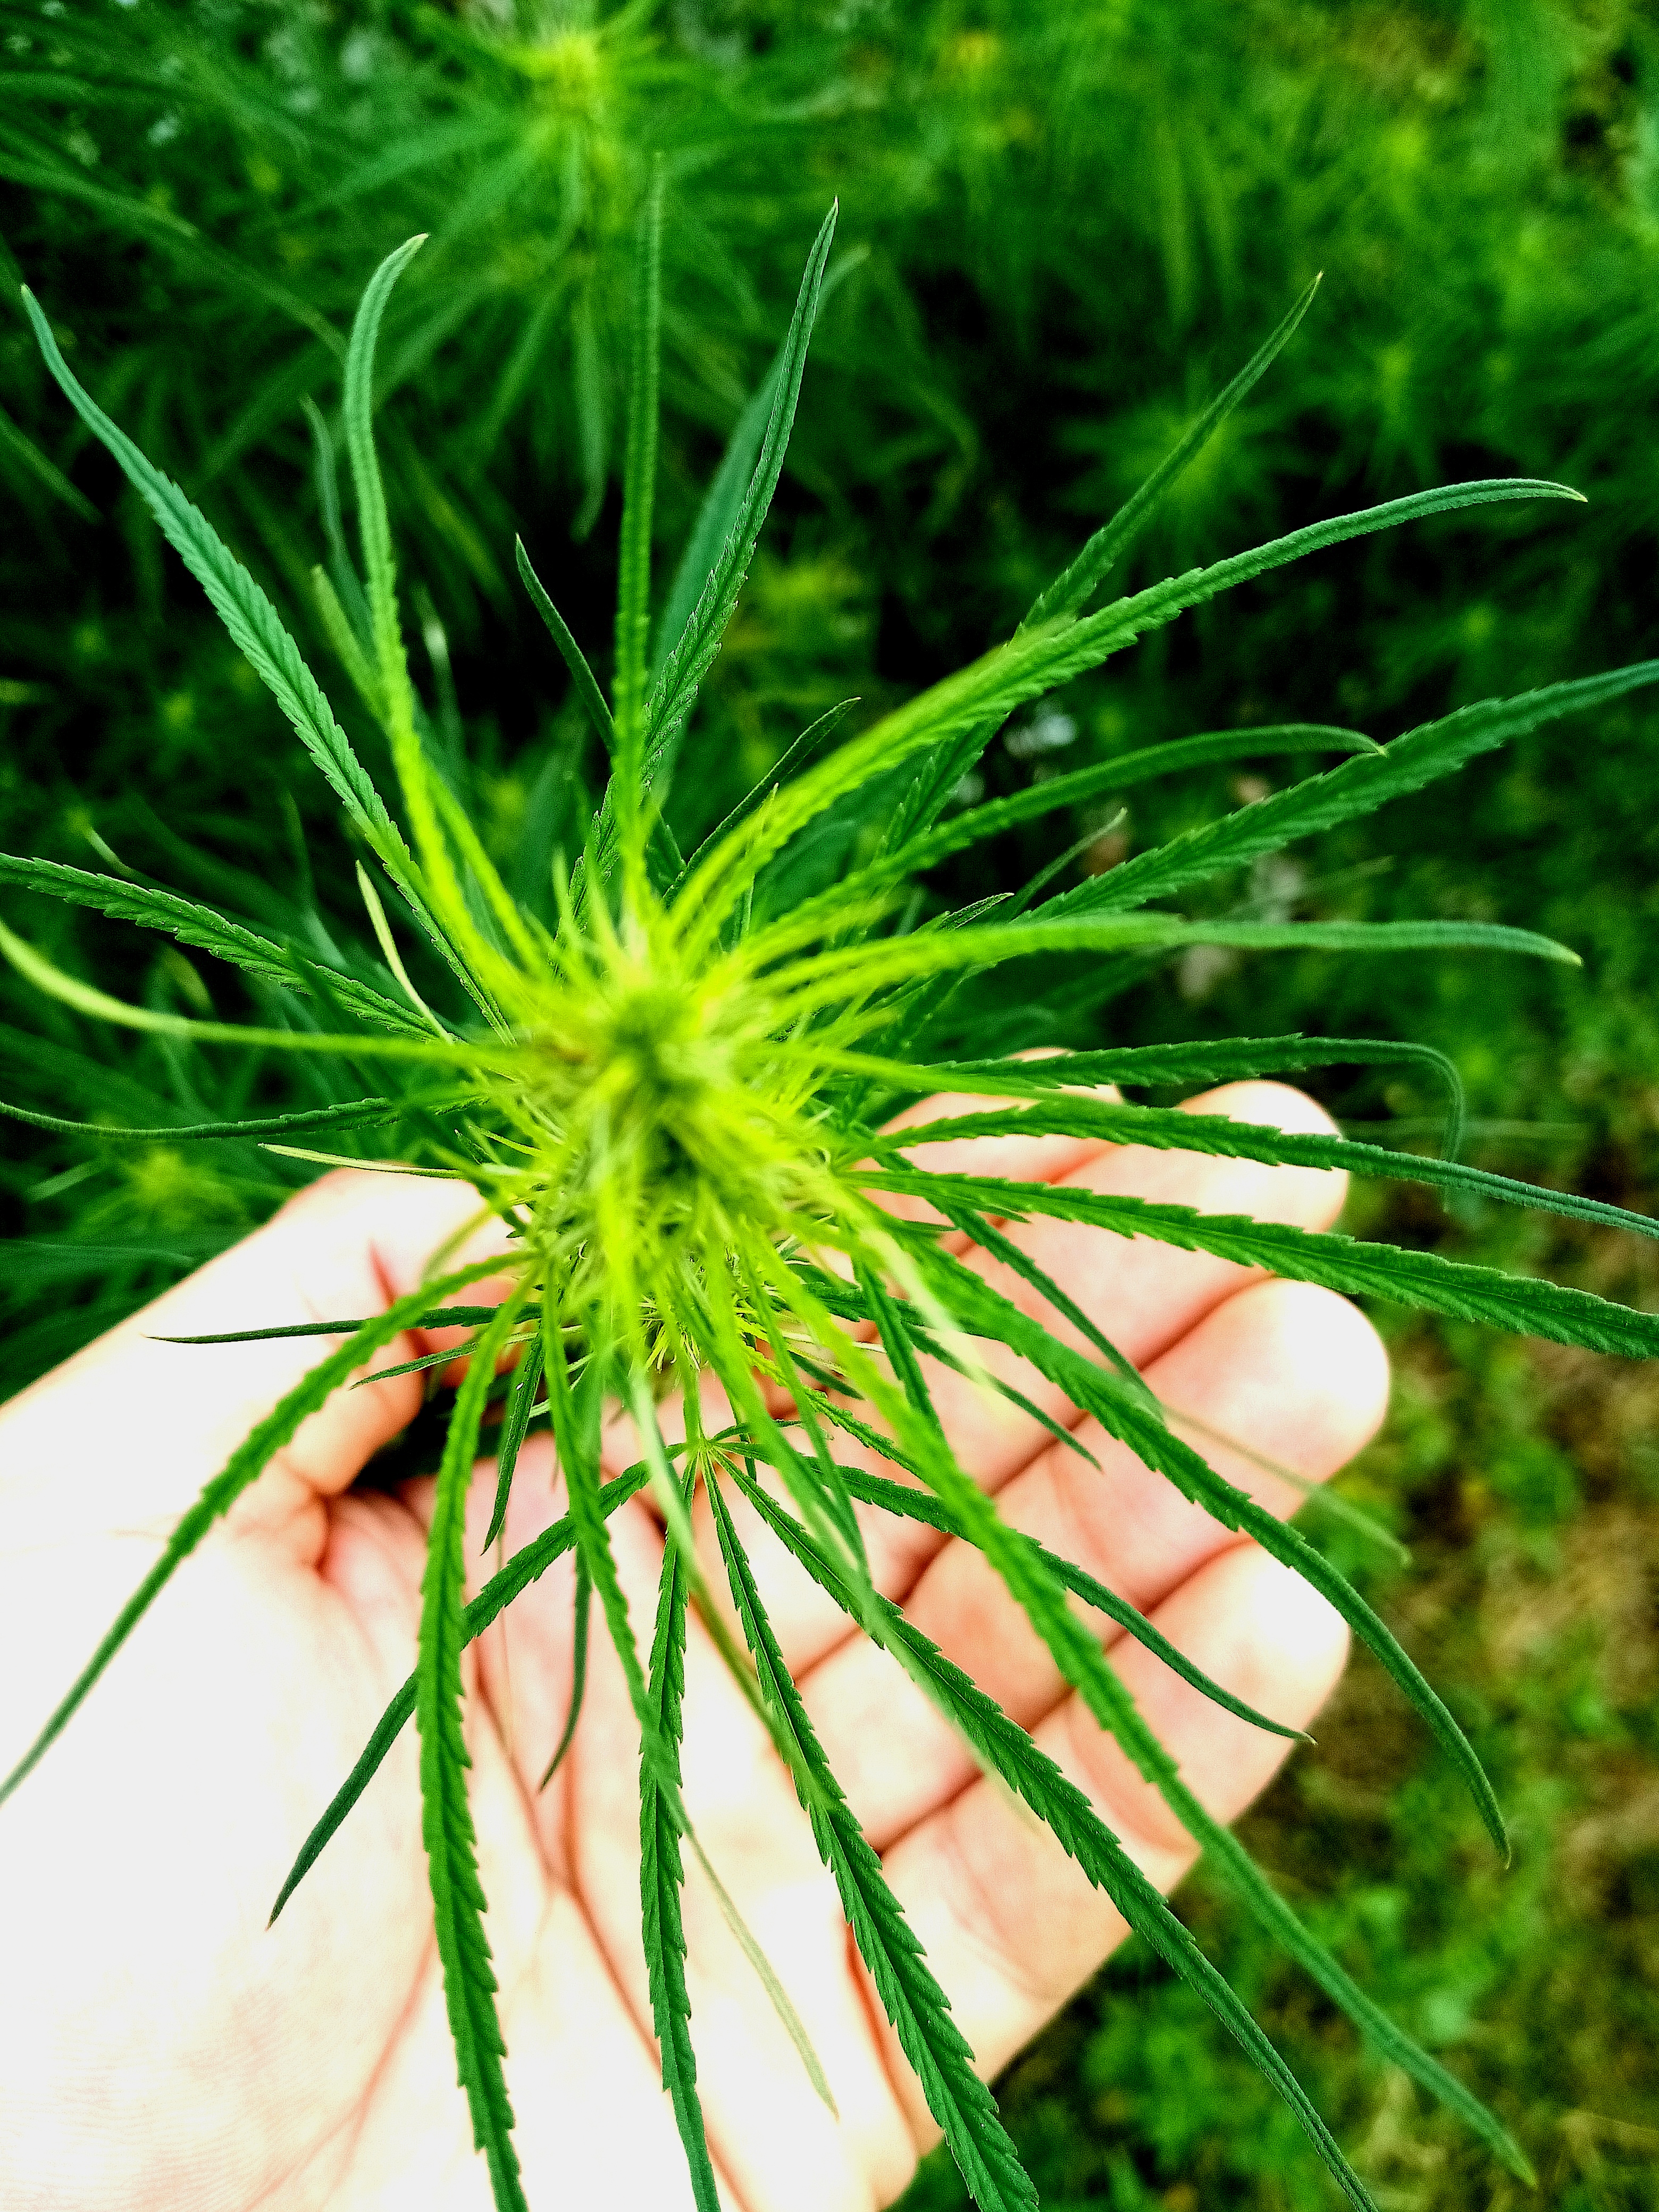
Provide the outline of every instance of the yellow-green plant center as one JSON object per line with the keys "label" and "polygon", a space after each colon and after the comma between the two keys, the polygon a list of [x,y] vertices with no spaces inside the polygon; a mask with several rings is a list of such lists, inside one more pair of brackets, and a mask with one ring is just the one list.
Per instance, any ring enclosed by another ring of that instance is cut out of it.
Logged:
{"label": "yellow-green plant center", "polygon": [[715,968],[688,968],[671,929],[659,928],[601,948],[590,943],[587,971],[558,994],[528,1036],[516,1111],[532,1158],[526,1192],[537,1245],[577,1265],[589,1283],[645,1297],[661,1268],[678,1269],[693,1250],[716,1265],[747,1235],[777,1241],[823,1205],[824,1162],[822,1139],[797,1109],[802,1086],[779,1060],[765,989]]}

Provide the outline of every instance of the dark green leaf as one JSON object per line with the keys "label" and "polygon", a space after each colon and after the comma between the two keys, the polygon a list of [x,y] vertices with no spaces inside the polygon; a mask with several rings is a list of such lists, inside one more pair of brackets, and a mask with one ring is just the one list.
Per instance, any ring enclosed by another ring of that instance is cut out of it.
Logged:
{"label": "dark green leaf", "polygon": [[753,474],[715,562],[681,633],[669,652],[651,690],[646,714],[647,750],[642,769],[643,787],[648,790],[668,761],[732,617],[781,474],[797,406],[838,210],[832,208],[819,233],[808,260],[782,354],[768,423]]}
{"label": "dark green leaf", "polygon": [[[1284,2061],[1178,1919],[1078,1790],[997,1705],[908,1621],[898,1607],[884,1599],[873,1635],[911,1670],[926,1677],[939,1704],[950,1714],[983,1763],[1025,1801],[1091,1881],[1105,1891],[1128,1923],[1200,1995],[1291,2108],[1334,2177],[1361,2212],[1377,2210]],[[752,1505],[817,1582],[848,1611],[850,1595],[809,1534],[762,1489],[734,1468],[732,1473]]]}
{"label": "dark green leaf", "polygon": [[[525,1347],[509,1389],[497,1452],[497,1487],[490,1522],[481,1548],[487,1553],[500,1534],[504,1522],[514,1477],[544,1370],[542,1344],[538,1337]],[[522,1309],[523,1319],[532,1319],[532,1309]]]}
{"label": "dark green leaf", "polygon": [[[420,1109],[422,1100],[376,1098],[248,1121],[156,1126],[149,1127],[70,1121],[40,1114],[0,1100],[0,1114],[58,1133],[120,1140],[171,1141],[189,1139],[254,1139],[293,1133],[324,1127],[390,1122]],[[447,1099],[424,1103],[462,1103]]]}
{"label": "dark green leaf", "polygon": [[423,1033],[423,1027],[406,1009],[355,977],[321,964],[176,894],[45,860],[0,854],[0,882],[60,898],[144,927],[159,930],[268,981],[307,994],[319,992],[362,1018],[399,1031]]}
{"label": "dark green leaf", "polygon": [[[411,1673],[390,1701],[349,1774],[307,1838],[277,1896],[269,1917],[273,1922],[354,1807],[415,1710],[416,1678]],[[464,1642],[471,1643],[495,1620],[507,1605],[576,1544],[574,1522],[568,1514],[520,1550],[466,1607],[463,1618]],[[647,1486],[649,1472],[641,1462],[603,1487],[600,1496],[601,1510],[608,1516]]]}
{"label": "dark green leaf", "polygon": [[866,1152],[889,1155],[932,1142],[982,1135],[1062,1133],[1098,1138],[1104,1143],[1133,1145],[1349,1172],[1382,1179],[1415,1182],[1577,1218],[1650,1237],[1659,1237],[1659,1220],[1570,1193],[1528,1183],[1448,1160],[1426,1158],[1335,1137],[1281,1129],[1174,1109],[1143,1107],[1068,1094],[1066,1097],[1007,1111],[964,1115],[890,1132],[872,1132],[856,1140]]}
{"label": "dark green leaf", "polygon": [[1036,628],[1056,618],[1076,614],[1095,593],[1103,579],[1154,514],[1165,495],[1269,367],[1294,333],[1312,303],[1321,279],[1316,276],[1255,356],[1200,416],[1158,467],[1034,603],[1022,628]]}
{"label": "dark green leaf", "polygon": [[[1276,1722],[1224,1689],[1179,1651],[1141,1613],[1079,1565],[1031,1540],[1048,1570],[1086,1604],[1105,1614],[1209,1700],[1264,1732],[1299,1741],[1309,1741],[1303,1731]],[[897,1483],[855,1468],[845,1467],[842,1477],[854,1497],[897,1516],[917,1521],[965,1542],[973,1540],[950,1509],[932,1492]]]}
{"label": "dark green leaf", "polygon": [[[1342,1575],[1297,1533],[1213,1471],[1196,1451],[1169,1430],[1160,1413],[1110,1375],[1060,1342],[952,1255],[934,1247],[914,1247],[918,1263],[960,1324],[1005,1343],[1026,1358],[1142,1461],[1226,1527],[1250,1534],[1269,1554],[1293,1569],[1338,1610],[1407,1695],[1460,1771],[1500,1854],[1507,1860],[1510,1850],[1501,1813],[1480,1762],[1450,1712],[1386,1626]],[[946,1503],[966,1507],[969,1528],[983,1516],[961,1486],[946,1476]],[[1018,1548],[987,1521],[988,1551],[1012,1554],[1018,1571]]]}
{"label": "dark green leaf", "polygon": [[[698,2212],[720,2212],[719,2193],[708,2154],[690,2027],[690,2006],[684,1971],[686,1948],[681,1902],[684,1873],[675,1797],[665,1793],[665,1780],[677,1791],[680,1779],[688,1581],[678,1547],[672,1537],[665,1543],[647,1692],[664,1770],[659,1775],[653,1760],[642,1755],[640,1775],[642,1933],[653,2021],[659,2049],[663,2082],[672,2106]],[[689,1508],[692,1485],[688,1479],[681,1494]]]}
{"label": "dark green leaf", "polygon": [[641,216],[636,255],[629,409],[617,610],[613,708],[617,730],[617,775],[622,783],[623,805],[630,812],[641,804],[651,779],[643,762],[647,733],[647,694],[650,613],[650,558],[658,445],[663,162],[655,155]]}
{"label": "dark green leaf", "polygon": [[1188,1250],[1201,1250],[1291,1279],[1320,1284],[1351,1296],[1372,1296],[1607,1353],[1635,1358],[1659,1355],[1659,1316],[1632,1310],[1583,1291],[1379,1243],[1363,1243],[1335,1232],[1312,1232],[1283,1223],[1210,1212],[1066,1184],[1017,1182],[994,1177],[918,1176],[869,1177],[872,1187],[924,1195],[947,1212],[955,1205],[1017,1218],[1036,1214],[1091,1224],[1128,1237],[1145,1235]]}
{"label": "dark green leaf", "polygon": [[872,1850],[854,1816],[824,1755],[768,1619],[756,1582],[717,1484],[711,1480],[708,1492],[732,1594],[766,1699],[796,1747],[793,1766],[812,1778],[816,1798],[801,1795],[821,1856],[835,1877],[848,1922],[889,2019],[976,2203],[986,2212],[1036,2207],[1036,2197],[984,2083],[974,2070],[973,2056]]}
{"label": "dark green leaf", "polygon": [[46,319],[27,287],[21,296],[48,368],[81,418],[111,453],[154,514],[167,538],[202,586],[234,641],[267,686],[353,818],[382,839],[397,837],[391,817],[266,594],[224,546],[205,518],[170,480],[153,467],[136,446],[83,389],[65,364]]}
{"label": "dark green leaf", "polygon": [[615,755],[616,731],[611,711],[581,648],[535,572],[521,538],[515,538],[515,559],[521,580],[565,662],[580,699],[595,731],[605,743],[608,755]]}
{"label": "dark green leaf", "polygon": [[475,2146],[486,2155],[497,2212],[529,2212],[511,2132],[514,2122],[502,2068],[505,2048],[495,2002],[496,1984],[483,1926],[485,1899],[478,1877],[475,1833],[465,1780],[471,1761],[462,1727],[465,1511],[481,1419],[495,1361],[517,1317],[520,1297],[506,1301],[467,1368],[448,1431],[433,1498],[416,1674],[416,1715],[420,1740],[422,1819],[447,2010],[460,2077],[472,2119]]}
{"label": "dark green leaf", "polygon": [[1120,911],[1166,896],[1194,883],[1355,817],[1451,773],[1470,760],[1565,714],[1584,711],[1659,680],[1659,659],[1506,699],[1480,702],[1407,732],[1388,745],[1381,756],[1364,755],[1140,854],[1050,902],[1046,912]]}
{"label": "dark green leaf", "polygon": [[1463,1085],[1455,1066],[1444,1054],[1421,1043],[1328,1036],[1288,1036],[1218,1040],[1060,1053],[1038,1060],[962,1061],[917,1067],[914,1088],[918,1096],[1013,1079],[1023,1088],[1013,1095],[1035,1095],[1024,1086],[1039,1089],[1119,1083],[1155,1085],[1210,1085],[1332,1066],[1419,1065],[1446,1087],[1449,1108],[1444,1156],[1454,1159],[1459,1151],[1466,1113]]}
{"label": "dark green leaf", "polygon": [[537,1787],[545,1790],[567,1754],[574,1740],[583,1703],[586,1680],[592,1605],[592,1580],[580,1553],[575,1565],[571,1679],[566,1718],[558,1741]]}

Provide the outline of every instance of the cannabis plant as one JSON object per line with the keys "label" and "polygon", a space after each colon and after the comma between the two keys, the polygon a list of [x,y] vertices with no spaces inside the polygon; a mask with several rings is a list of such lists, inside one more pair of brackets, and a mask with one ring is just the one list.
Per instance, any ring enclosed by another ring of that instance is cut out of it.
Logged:
{"label": "cannabis plant", "polygon": [[[1386,1625],[1313,1545],[1231,1484],[1061,1285],[1032,1258],[1018,1224],[1046,1216],[1629,1357],[1659,1351],[1659,1320],[1581,1291],[1392,1247],[1040,1181],[918,1164],[928,1144],[967,1136],[1061,1134],[1423,1182],[1653,1234],[1620,1210],[1461,1165],[1455,1077],[1431,1053],[1349,1039],[1285,1036],[1139,1048],[1018,1049],[987,976],[1017,961],[1077,956],[1079,1023],[1103,975],[1202,944],[1365,955],[1448,951],[1571,960],[1562,946],[1520,928],[1445,922],[1187,921],[1167,904],[1290,841],[1364,813],[1531,729],[1659,679],[1659,662],[1487,702],[1410,731],[1385,748],[1336,726],[1280,726],[1220,732],[1122,754],[1003,799],[975,803],[971,773],[992,736],[1017,711],[1218,593],[1342,541],[1413,520],[1500,501],[1572,497],[1561,485],[1523,479],[1452,484],[1315,525],[1103,605],[1099,592],[1159,499],[1288,341],[1311,289],[1147,482],[1087,544],[1006,642],[831,748],[834,716],[688,854],[669,804],[699,772],[695,715],[784,463],[836,216],[826,219],[806,266],[757,452],[738,446],[718,477],[653,637],[651,620],[661,230],[660,177],[648,197],[635,259],[620,579],[608,696],[520,544],[526,587],[609,753],[611,778],[576,848],[548,853],[553,897],[545,919],[513,896],[441,772],[428,710],[410,680],[372,422],[375,336],[414,239],[381,264],[356,313],[344,373],[343,419],[362,546],[316,574],[321,610],[349,679],[384,735],[401,819],[354,748],[269,599],[178,489],[85,392],[33,297],[25,296],[52,375],[89,429],[107,447],[270,689],[337,798],[374,871],[361,891],[384,959],[307,954],[144,884],[24,859],[3,862],[4,878],[173,934],[309,1004],[310,1019],[253,1029],[131,1005],[68,973],[8,928],[0,950],[43,991],[92,1017],[184,1039],[334,1056],[385,1073],[370,1096],[235,1126],[313,1162],[331,1156],[291,1142],[325,1127],[398,1126],[405,1142],[387,1164],[459,1179],[508,1256],[455,1264],[456,1243],[434,1255],[427,1281],[383,1310],[300,1332],[339,1340],[249,1436],[184,1518],[4,1789],[27,1776],[94,1687],[137,1621],[310,1412],[416,1327],[470,1331],[436,1480],[416,1666],[293,1866],[280,1911],[412,1715],[419,1736],[422,1834],[459,2079],[499,2206],[524,2204],[467,1796],[462,1651],[558,1558],[574,1552],[578,1658],[574,1723],[593,1599],[639,1726],[642,1936],[665,2081],[702,2212],[718,2202],[700,2107],[684,1976],[684,1846],[704,1866],[815,2079],[810,2041],[708,1866],[681,1789],[681,1701],[688,1607],[694,1603],[787,1767],[893,2032],[976,2200],[991,2212],[1034,2201],[945,1996],[830,1771],[770,1622],[732,1505],[740,1501],[1203,1998],[1287,2101],[1352,2203],[1372,2204],[1277,2050],[1076,1786],[873,1582],[864,1532],[873,1512],[923,1522],[976,1547],[1006,1585],[1062,1675],[1267,1926],[1382,2050],[1468,2123],[1518,2174],[1522,2154],[1495,2118],[1368,1999],[1204,1808],[1105,1657],[1082,1607],[1103,1615],[1205,1694],[1263,1729],[1291,1733],[1226,1692],[1102,1583],[1011,1526],[946,1443],[928,1371],[1007,1398],[1087,1460],[1072,1430],[1047,1414],[999,1368],[1012,1355],[1225,1527],[1294,1569],[1342,1613],[1430,1727],[1505,1850],[1504,1823],[1474,1751]],[[951,910],[929,889],[933,872],[1010,824],[1212,761],[1337,753],[1337,765],[1057,892],[1041,878],[1018,898]],[[1336,1062],[1413,1062],[1452,1086],[1443,1158],[1124,1102],[1110,1086],[1198,1083]],[[549,1425],[569,1496],[567,1513],[465,1599],[465,1507],[488,1407],[500,1399],[493,1543],[532,1423]],[[658,1609],[648,1644],[629,1616],[608,1517],[642,1491],[666,1529]],[[692,1534],[693,1501],[707,1498],[732,1613],[714,1601]],[[600,1422],[608,1404],[626,1410],[639,1458],[601,1480]],[[973,1263],[1003,1262],[1029,1294],[1024,1304]],[[443,981],[416,988],[397,932]],[[469,1289],[506,1269],[499,1304],[474,1305]]]}

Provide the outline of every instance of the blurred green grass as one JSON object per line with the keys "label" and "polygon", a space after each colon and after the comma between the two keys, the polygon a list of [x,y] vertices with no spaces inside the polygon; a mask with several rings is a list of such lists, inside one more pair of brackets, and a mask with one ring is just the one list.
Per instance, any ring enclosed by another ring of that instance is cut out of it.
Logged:
{"label": "blurred green grass", "polygon": [[[1589,507],[1373,538],[1200,612],[987,757],[994,787],[1167,736],[1288,718],[1355,724],[1381,738],[1468,699],[1586,672],[1653,651],[1659,434],[1659,10],[1648,0],[1244,0],[1224,13],[1187,0],[713,0],[664,8],[180,0],[0,7],[0,285],[35,289],[88,380],[261,571],[326,665],[307,577],[325,540],[307,399],[333,407],[340,330],[367,271],[403,235],[431,232],[389,320],[380,419],[406,573],[424,583],[423,681],[452,669],[459,708],[445,761],[529,898],[599,769],[510,569],[520,528],[584,638],[602,645],[612,580],[617,327],[634,197],[652,143],[670,159],[662,559],[672,562],[705,475],[777,343],[804,241],[839,192],[843,251],[774,527],[704,703],[719,769],[675,803],[706,819],[833,701],[856,693],[863,714],[983,647],[1322,268],[1313,317],[1134,556],[1130,582],[1439,478],[1524,471],[1577,483]],[[1447,1778],[1362,1667],[1323,1736],[1252,1819],[1252,1840],[1370,1988],[1452,2054],[1522,2133],[1553,2205],[1615,2212],[1659,2199],[1654,1683],[1659,1492],[1651,1386],[1638,1373],[1415,1327],[1394,1332],[1401,1380],[1391,1431],[1346,1480],[1412,1542],[1416,1565],[1372,1586],[1480,1735],[1522,1838],[1516,1871],[1492,1869]],[[1650,981],[1659,854],[1659,722],[1640,705],[1567,724],[1242,887],[1268,912],[1481,916],[1543,927],[1584,952],[1582,975],[1520,963],[1189,961],[1146,975],[1093,1021],[1117,1039],[1300,1029],[1421,1037],[1453,1054],[1469,1084],[1481,1159],[1650,1208],[1659,1020]],[[316,948],[361,936],[347,839],[295,745],[101,459],[76,436],[15,314],[0,331],[0,811],[9,849],[154,876]],[[1145,1961],[1126,1954],[1009,2077],[1010,2113],[1052,2204],[1312,2206],[1325,2187],[1247,2075]],[[9,1129],[0,1173],[8,1243],[0,1386],[11,1389],[266,1213],[305,1170],[244,1146],[113,1148]],[[326,1099],[334,1074],[114,1037],[25,994],[0,978],[4,1096],[63,1115],[157,1123]],[[1504,2185],[1361,2055],[1198,1882],[1189,1907],[1400,2212],[1508,2204]],[[5,916],[66,963],[153,1005],[232,1006],[240,984],[104,923],[9,896]],[[1391,1231],[1654,1298],[1624,1250],[1498,1220],[1395,1212]],[[1261,793],[1263,780],[1222,774],[1141,802],[1088,864]],[[1063,820],[991,848],[968,892],[1018,881],[1096,824]],[[1322,1086],[1345,1119],[1419,1116],[1431,1103],[1375,1075]],[[917,2203],[956,2201],[931,2172]]]}

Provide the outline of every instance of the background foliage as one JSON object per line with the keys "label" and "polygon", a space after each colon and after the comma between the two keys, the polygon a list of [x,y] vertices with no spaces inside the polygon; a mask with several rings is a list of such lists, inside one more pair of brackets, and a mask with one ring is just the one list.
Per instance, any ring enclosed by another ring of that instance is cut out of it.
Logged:
{"label": "background foliage", "polygon": [[[985,765],[995,788],[1186,732],[1294,717],[1390,734],[1467,699],[1584,673],[1653,651],[1659,396],[1659,9],[1632,0],[1245,0],[1223,12],[1182,0],[826,0],[460,8],[269,0],[0,4],[0,276],[46,302],[82,376],[252,557],[325,663],[307,571],[326,546],[327,489],[305,402],[332,406],[349,311],[374,263],[411,231],[432,233],[387,316],[380,432],[407,574],[424,580],[427,655],[459,701],[439,740],[525,889],[592,775],[585,726],[510,568],[515,528],[587,642],[609,627],[629,240],[647,149],[668,154],[663,573],[670,573],[704,477],[778,343],[805,245],[836,192],[842,246],[775,524],[703,705],[729,734],[730,785],[677,793],[688,821],[710,821],[807,720],[853,693],[860,716],[980,650],[1324,269],[1322,293],[1292,348],[1184,481],[1125,586],[1330,512],[1449,478],[1522,471],[1578,484],[1590,507],[1445,522],[1364,542],[1221,602],[1012,732]],[[1486,1875],[1450,1781],[1364,1668],[1252,1834],[1351,1967],[1517,2124],[1556,2204],[1590,2212],[1651,2203],[1659,2174],[1659,1807],[1652,1724],[1659,1495],[1650,1384],[1635,1370],[1588,1383],[1571,1354],[1407,1329],[1395,1424],[1347,1483],[1414,1545],[1414,1568],[1375,1575],[1391,1615],[1459,1699],[1522,1831],[1519,1870]],[[1651,1208],[1656,1020],[1648,972],[1659,781],[1654,709],[1641,701],[1545,732],[1364,830],[1332,835],[1251,884],[1263,915],[1437,915],[1528,922],[1583,951],[1583,977],[1530,963],[1252,963],[1196,952],[1140,980],[1100,1018],[1114,1039],[1305,1029],[1424,1038],[1454,1054],[1472,1091],[1476,1158]],[[286,732],[102,455],[83,446],[16,315],[0,331],[0,459],[11,524],[0,544],[0,798],[7,848],[158,878],[303,941],[361,932],[346,838]],[[1251,2082],[1132,1951],[1012,2075],[1007,2105],[1051,2204],[1312,2206],[1324,2188]],[[302,1170],[243,1147],[112,1151],[27,1135],[7,1146],[4,1380],[12,1386],[250,1224]],[[1401,2209],[1506,2203],[1502,2190],[1195,1884],[1188,1908]],[[55,1112],[156,1124],[313,1100],[313,1074],[112,1037],[0,982],[6,1097]],[[1620,1245],[1389,1200],[1393,1233],[1652,1300]],[[195,1010],[230,988],[221,971],[31,899],[27,934],[152,1003]],[[1076,866],[1099,868],[1185,818],[1266,788],[1218,770],[1111,823],[1064,820],[976,861],[971,894],[1097,833]],[[1373,1075],[1324,1090],[1347,1120],[1425,1112],[1431,1102]]]}

